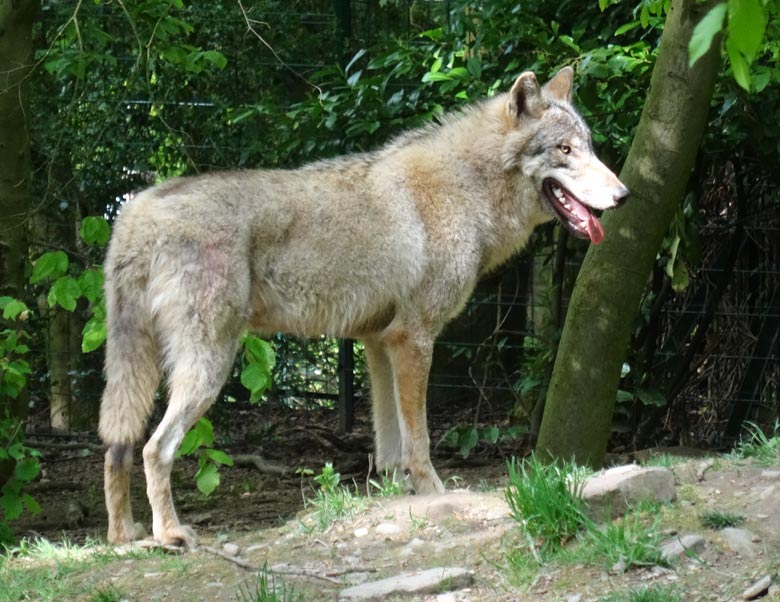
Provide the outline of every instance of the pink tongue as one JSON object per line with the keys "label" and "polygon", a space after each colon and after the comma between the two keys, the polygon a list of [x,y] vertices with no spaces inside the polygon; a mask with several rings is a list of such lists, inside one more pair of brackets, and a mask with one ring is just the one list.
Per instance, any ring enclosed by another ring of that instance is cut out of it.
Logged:
{"label": "pink tongue", "polygon": [[587,232],[592,243],[595,244],[600,244],[604,238],[604,231],[597,217],[590,213],[585,206],[578,202],[571,202],[572,212],[577,218],[580,221],[585,221]]}

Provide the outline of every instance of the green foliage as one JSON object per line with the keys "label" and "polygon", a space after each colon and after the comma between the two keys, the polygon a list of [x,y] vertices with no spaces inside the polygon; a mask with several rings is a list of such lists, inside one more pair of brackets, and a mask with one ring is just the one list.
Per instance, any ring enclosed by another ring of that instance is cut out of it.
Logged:
{"label": "green foliage", "polygon": [[31,372],[30,366],[25,357],[29,352],[29,348],[24,341],[29,337],[22,327],[29,316],[29,311],[25,303],[4,295],[0,300],[0,309],[8,327],[0,330],[0,465],[5,469],[14,468],[5,482],[0,484],[0,544],[8,544],[12,539],[12,534],[7,522],[18,518],[25,509],[34,515],[41,511],[38,503],[28,494],[24,492],[24,487],[38,477],[40,470],[37,451],[24,445],[24,423],[10,411],[9,400],[16,400],[27,384],[27,379]]}
{"label": "green foliage", "polygon": [[34,498],[24,491],[24,487],[37,478],[40,473],[39,452],[24,445],[22,424],[16,419],[6,414],[0,418],[0,441],[5,442],[0,449],[0,464],[13,463],[14,469],[8,480],[0,488],[0,544],[7,545],[13,540],[8,521],[17,519],[25,509],[33,515],[40,513],[40,507]]}
{"label": "green foliage", "polygon": [[243,346],[242,361],[242,369],[240,379],[241,383],[250,393],[250,402],[254,403],[260,400],[263,393],[271,386],[272,378],[272,370],[276,361],[274,350],[268,342],[250,333],[245,333],[240,340]]}
{"label": "green foliage", "polygon": [[445,442],[449,447],[457,450],[464,459],[469,457],[479,444],[494,446],[516,441],[529,431],[525,426],[503,426],[493,425],[485,427],[465,426],[453,426],[443,435],[439,442]]}
{"label": "green foliage", "polygon": [[[345,486],[340,484],[341,477],[339,473],[334,470],[332,463],[328,462],[324,466],[319,474],[312,476],[319,488],[315,492],[315,496],[304,500],[307,507],[314,509],[302,522],[305,529],[322,531],[328,528],[336,521],[353,516],[365,507],[366,500],[358,495],[357,487],[352,490]],[[302,477],[314,474],[310,469],[302,469],[298,471]]]}
{"label": "green foliage", "polygon": [[233,466],[233,460],[227,453],[213,447],[215,440],[213,425],[207,418],[201,417],[185,436],[177,453],[179,457],[187,455],[197,454],[199,468],[194,477],[198,488],[204,496],[208,496],[216,489],[220,482],[219,465]]}
{"label": "green foliage", "polygon": [[695,28],[689,44],[689,63],[691,67],[710,48],[716,35],[723,31],[724,19],[726,24],[725,48],[734,79],[745,91],[755,91],[762,88],[767,84],[763,80],[763,71],[751,72],[751,66],[760,54],[769,18],[776,17],[780,11],[777,3],[758,0],[729,0],[713,6]]}
{"label": "green foliage", "polygon": [[699,521],[701,525],[707,528],[718,530],[730,527],[736,527],[744,523],[745,517],[735,513],[715,509],[713,510],[703,511],[699,516]]}
{"label": "green foliage", "polygon": [[240,585],[237,598],[242,602],[304,602],[304,595],[300,593],[295,594],[294,587],[287,585],[272,574],[269,575],[268,567],[266,562],[256,576],[256,582],[251,589],[249,584]]}
{"label": "green foliage", "polygon": [[90,597],[90,602],[120,602],[123,600],[128,599],[128,596],[112,584],[109,584],[97,587]]}
{"label": "green foliage", "polygon": [[517,520],[532,549],[540,548],[543,553],[553,552],[576,535],[584,521],[584,503],[582,499],[582,489],[584,482],[584,472],[571,463],[555,464],[543,464],[533,455],[520,463],[513,457],[507,464],[509,475],[509,483],[505,489],[505,498],[509,506],[512,517]]}
{"label": "green foliage", "polygon": [[747,423],[747,432],[736,446],[735,452],[738,457],[752,459],[762,465],[772,465],[780,463],[780,421],[776,421],[773,428],[771,435],[767,435],[756,423]]}

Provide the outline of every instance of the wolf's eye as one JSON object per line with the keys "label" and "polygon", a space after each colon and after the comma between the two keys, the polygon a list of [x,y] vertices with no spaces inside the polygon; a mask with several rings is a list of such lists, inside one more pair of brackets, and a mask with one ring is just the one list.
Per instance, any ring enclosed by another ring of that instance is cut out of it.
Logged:
{"label": "wolf's eye", "polygon": [[571,146],[564,144],[560,144],[556,146],[562,153],[566,155],[570,154],[571,150]]}

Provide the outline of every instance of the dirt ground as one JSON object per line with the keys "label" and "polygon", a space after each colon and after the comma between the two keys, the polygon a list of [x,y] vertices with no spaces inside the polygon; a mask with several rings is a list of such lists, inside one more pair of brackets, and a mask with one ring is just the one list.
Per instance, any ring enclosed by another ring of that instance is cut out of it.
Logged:
{"label": "dirt ground", "polygon": [[[507,555],[522,542],[502,496],[506,472],[503,456],[496,450],[482,450],[466,462],[450,449],[437,449],[433,458],[443,479],[448,479],[448,495],[431,498],[416,496],[374,497],[355,516],[321,531],[306,531],[302,494],[312,496],[312,487],[294,472],[303,466],[317,471],[330,460],[343,476],[364,489],[371,441],[365,424],[359,424],[354,435],[339,442],[327,421],[292,416],[271,438],[244,433],[244,441],[260,441],[223,446],[230,454],[255,453],[291,469],[286,476],[266,475],[251,467],[223,468],[220,488],[209,498],[203,498],[193,483],[195,460],[179,459],[174,470],[174,493],[181,518],[195,527],[205,548],[185,555],[142,557],[130,552],[71,575],[73,599],[94,600],[92,592],[111,586],[127,600],[237,600],[243,591],[254,591],[256,569],[266,564],[271,573],[309,601],[333,601],[345,587],[411,570],[438,567],[460,567],[472,571],[472,584],[449,593],[432,593],[412,599],[449,602],[506,601],[601,600],[607,593],[655,583],[676,586],[686,601],[738,601],[745,588],[767,573],[777,581],[780,568],[780,469],[775,479],[771,468],[719,461],[700,482],[678,467],[678,501],[664,508],[661,529],[670,534],[701,533],[708,541],[697,562],[687,558],[671,568],[647,567],[619,573],[591,564],[552,563],[524,580],[507,568]],[[102,495],[102,455],[98,450],[43,448],[44,479],[31,491],[44,510],[38,517],[25,517],[12,527],[21,535],[82,543],[104,537],[106,521]],[[755,534],[755,554],[738,554],[716,532],[703,528],[697,520],[701,510],[714,508],[745,515],[744,528]],[[137,464],[132,489],[136,519],[149,527],[151,521],[141,467]],[[205,549],[237,552],[228,559]]]}

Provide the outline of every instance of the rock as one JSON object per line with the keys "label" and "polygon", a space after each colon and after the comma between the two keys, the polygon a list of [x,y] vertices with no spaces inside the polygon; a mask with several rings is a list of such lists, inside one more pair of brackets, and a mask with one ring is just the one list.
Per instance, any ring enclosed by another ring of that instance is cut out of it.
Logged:
{"label": "rock", "polygon": [[374,528],[378,534],[388,536],[397,535],[401,530],[399,526],[393,523],[381,523]]}
{"label": "rock", "polygon": [[762,479],[775,480],[780,479],[780,470],[763,470],[760,475]]}
{"label": "rock", "polygon": [[758,551],[754,543],[755,535],[749,531],[744,529],[728,527],[721,530],[720,532],[727,546],[734,552],[746,557],[754,557]]}
{"label": "rock", "polygon": [[396,576],[381,580],[365,583],[342,590],[339,595],[338,602],[356,602],[381,601],[395,595],[410,594],[430,594],[439,593],[446,589],[458,589],[470,585],[473,580],[473,572],[462,568],[452,567],[441,567],[425,570],[402,573]]}
{"label": "rock", "polygon": [[224,543],[222,551],[227,555],[233,557],[238,556],[240,548],[237,544],[233,543]]}
{"label": "rock", "polygon": [[702,551],[706,544],[706,540],[703,536],[696,534],[688,534],[666,542],[661,547],[660,551],[664,560],[668,562],[672,562],[691,553],[697,554]]}
{"label": "rock", "polygon": [[583,497],[589,506],[589,514],[595,519],[602,519],[610,512],[612,517],[623,515],[629,505],[635,505],[644,501],[670,502],[676,498],[676,493],[673,473],[664,467],[641,467],[637,465],[627,465],[614,468],[598,473],[587,480],[583,489]]}
{"label": "rock", "polygon": [[758,598],[768,591],[772,584],[772,580],[771,576],[767,575],[757,581],[743,592],[742,596],[744,600],[752,600]]}
{"label": "rock", "polygon": [[581,602],[582,598],[582,594],[569,594],[564,597],[564,602]]}
{"label": "rock", "polygon": [[368,528],[362,527],[355,529],[353,533],[356,538],[361,538],[366,536],[369,532]]}

